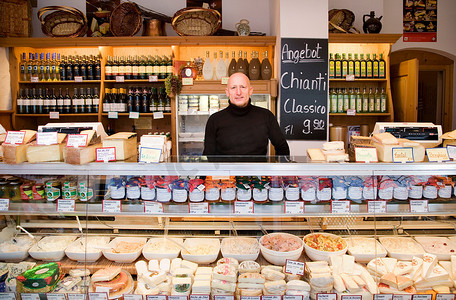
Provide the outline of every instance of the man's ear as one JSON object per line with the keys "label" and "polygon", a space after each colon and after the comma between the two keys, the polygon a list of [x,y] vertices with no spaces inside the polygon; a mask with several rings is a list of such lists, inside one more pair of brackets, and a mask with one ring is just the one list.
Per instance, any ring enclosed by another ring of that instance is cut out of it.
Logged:
{"label": "man's ear", "polygon": [[253,93],[253,87],[250,87],[249,91],[249,95],[250,97]]}
{"label": "man's ear", "polygon": [[229,92],[228,88],[225,88],[225,92],[227,97],[229,98]]}

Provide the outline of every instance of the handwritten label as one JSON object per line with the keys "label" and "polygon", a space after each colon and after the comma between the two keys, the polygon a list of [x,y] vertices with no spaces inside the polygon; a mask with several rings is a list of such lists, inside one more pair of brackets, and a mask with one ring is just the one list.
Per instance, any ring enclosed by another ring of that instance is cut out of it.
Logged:
{"label": "handwritten label", "polygon": [[190,300],[210,300],[210,295],[205,295],[191,294],[190,296]]}
{"label": "handwritten label", "polygon": [[439,162],[448,161],[450,160],[447,148],[445,147],[446,148],[441,147],[443,148],[427,148],[426,150],[426,154],[429,161],[430,162]]}
{"label": "handwritten label", "polygon": [[144,205],[144,212],[147,214],[151,214],[162,213],[164,212],[163,205],[162,203],[151,201],[143,201]]}
{"label": "handwritten label", "polygon": [[123,295],[124,299],[125,300],[143,300],[143,295],[133,294],[125,294]]}
{"label": "handwritten label", "polygon": [[315,299],[320,300],[337,300],[337,294],[333,293],[317,293],[317,298]]}
{"label": "handwritten label", "polygon": [[120,82],[121,83],[125,81],[125,77],[123,75],[121,76],[116,76],[115,79],[116,82]]}
{"label": "handwritten label", "polygon": [[436,295],[436,300],[455,300],[455,296],[456,296],[455,294],[448,294],[440,293]]}
{"label": "handwritten label", "polygon": [[222,77],[221,80],[221,84],[224,85],[228,84],[228,81],[229,77]]}
{"label": "handwritten label", "polygon": [[362,296],[360,295],[342,295],[341,298],[341,300],[361,300],[362,298]]}
{"label": "handwritten label", "polygon": [[413,213],[427,213],[428,211],[428,200],[410,200],[410,212]]}
{"label": "handwritten label", "polygon": [[399,147],[397,148],[392,148],[392,156],[393,162],[397,163],[401,163],[405,162],[406,163],[410,162],[414,162],[413,152],[413,148],[411,147]]}
{"label": "handwritten label", "polygon": [[139,162],[148,163],[159,163],[160,161],[161,156],[162,152],[162,149],[145,147],[140,147],[139,160]]}
{"label": "handwritten label", "polygon": [[345,81],[354,81],[355,79],[355,75],[351,74],[349,75],[347,74],[345,79],[347,80]]}
{"label": "handwritten label", "polygon": [[261,300],[261,296],[241,296],[240,299],[243,300]]}
{"label": "handwritten label", "polygon": [[166,295],[146,295],[146,300],[166,300]]}
{"label": "handwritten label", "polygon": [[235,201],[234,204],[234,214],[253,214],[254,212],[254,203],[251,201]]}
{"label": "handwritten label", "polygon": [[408,294],[409,295],[405,294],[394,294],[393,296],[393,300],[410,300],[412,299],[412,295]]}
{"label": "handwritten label", "polygon": [[50,145],[57,144],[58,142],[58,133],[56,132],[37,132],[36,135],[36,144],[39,145]]}
{"label": "handwritten label", "polygon": [[168,296],[168,300],[188,300],[188,296],[173,295],[169,295],[171,296]]}
{"label": "handwritten label", "polygon": [[452,145],[447,145],[447,149],[449,157],[453,160],[456,160],[456,146]]}
{"label": "handwritten label", "polygon": [[47,300],[66,300],[65,294],[55,293],[46,293],[46,296]]}
{"label": "handwritten label", "polygon": [[33,83],[35,83],[39,82],[39,77],[35,76],[32,76],[30,81]]}
{"label": "handwritten label", "polygon": [[374,294],[373,297],[374,295],[374,300],[393,300],[393,294]]}
{"label": "handwritten label", "polygon": [[96,148],[96,160],[97,162],[101,162],[116,161],[116,148],[114,147],[105,147],[101,148]]}
{"label": "handwritten label", "polygon": [[7,211],[9,210],[9,206],[10,200],[6,198],[1,198],[0,201],[0,211]]}
{"label": "handwritten label", "polygon": [[226,295],[214,295],[213,298],[214,296],[214,300],[234,300],[234,296]]}
{"label": "handwritten label", "polygon": [[68,134],[66,146],[69,147],[86,147],[87,145],[88,134],[71,134],[69,136]]}
{"label": "handwritten label", "polygon": [[354,109],[347,109],[346,115],[347,114],[349,116],[355,116],[356,114],[356,110]]}
{"label": "handwritten label", "polygon": [[138,113],[140,112],[129,112],[129,118],[132,119],[139,119],[140,114]]}
{"label": "handwritten label", "polygon": [[328,79],[327,75],[328,65],[328,39],[281,38],[281,43],[280,62],[281,60],[280,89],[281,100],[280,113],[280,127],[287,140],[327,140],[327,101]]}
{"label": "handwritten label", "polygon": [[303,296],[301,295],[286,295],[282,296],[283,300],[303,300]]}
{"label": "handwritten label", "polygon": [[412,296],[412,300],[432,300],[432,295],[430,294],[413,294]]}
{"label": "handwritten label", "polygon": [[182,85],[187,86],[185,85],[189,86],[187,85],[193,85],[193,78],[182,78]]}
{"label": "handwritten label", "polygon": [[164,116],[163,112],[154,112],[153,115],[153,119],[163,119],[164,117]]}
{"label": "handwritten label", "polygon": [[285,214],[303,214],[304,212],[304,208],[305,206],[303,201],[285,201],[284,204],[284,210]]}
{"label": "handwritten label", "polygon": [[355,161],[358,162],[378,162],[377,149],[375,148],[365,148],[355,147]]}
{"label": "handwritten label", "polygon": [[68,300],[85,300],[86,298],[86,294],[76,293],[68,293],[67,296]]}
{"label": "handwritten label", "polygon": [[113,111],[109,111],[111,112],[108,112],[108,118],[111,119],[118,119],[118,112]]}
{"label": "handwritten label", "polygon": [[350,201],[348,200],[338,200],[336,201],[331,201],[331,212],[334,213],[341,214],[345,214],[350,213]]}
{"label": "handwritten label", "polygon": [[68,199],[58,199],[57,202],[57,212],[74,212],[75,210],[75,200]]}
{"label": "handwritten label", "polygon": [[52,119],[59,119],[60,117],[59,112],[53,111],[51,112],[49,112],[49,118]]}
{"label": "handwritten label", "polygon": [[190,202],[189,205],[189,213],[192,214],[208,214],[209,212],[209,203],[205,202],[200,203],[196,203]]}
{"label": "handwritten label", "polygon": [[74,76],[74,80],[76,83],[80,83],[83,82],[83,77],[81,76]]}
{"label": "handwritten label", "polygon": [[88,294],[89,300],[108,300],[108,293],[106,292],[89,292]]}
{"label": "handwritten label", "polygon": [[103,200],[102,205],[102,211],[108,213],[120,213],[121,211],[121,200]]}
{"label": "handwritten label", "polygon": [[16,300],[16,294],[14,293],[0,293],[0,300]]}
{"label": "handwritten label", "polygon": [[386,201],[378,200],[379,201],[375,200],[373,201],[369,200],[367,204],[368,208],[368,213],[376,214],[379,213],[386,213],[387,211],[387,205]]}
{"label": "handwritten label", "polygon": [[304,276],[305,264],[304,262],[303,262],[291,260],[286,259],[285,269],[285,273],[289,274],[300,275]]}
{"label": "handwritten label", "polygon": [[40,300],[40,298],[39,293],[21,293],[21,299],[24,300]]}
{"label": "handwritten label", "polygon": [[24,141],[26,133],[25,131],[7,131],[7,132],[4,143],[7,144],[22,144]]}

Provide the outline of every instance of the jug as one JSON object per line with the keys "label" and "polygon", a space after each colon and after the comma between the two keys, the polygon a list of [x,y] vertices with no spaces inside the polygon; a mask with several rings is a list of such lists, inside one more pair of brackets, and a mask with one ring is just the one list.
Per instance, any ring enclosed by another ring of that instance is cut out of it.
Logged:
{"label": "jug", "polygon": [[[375,12],[373,11],[371,11],[369,15],[364,15],[363,18],[363,29],[364,33],[378,33],[381,31],[382,27],[382,25],[380,21],[382,18],[382,16],[378,18],[375,18]],[[371,17],[367,20],[366,21],[366,17]]]}
{"label": "jug", "polygon": [[239,21],[241,22],[235,24],[236,29],[239,36],[247,36],[250,34],[250,30],[249,21],[245,19],[243,19]]}

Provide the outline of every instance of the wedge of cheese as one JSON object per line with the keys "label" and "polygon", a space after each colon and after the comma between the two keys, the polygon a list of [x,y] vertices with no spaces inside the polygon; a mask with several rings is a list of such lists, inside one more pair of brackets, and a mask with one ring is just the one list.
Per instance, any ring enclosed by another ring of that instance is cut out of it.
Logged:
{"label": "wedge of cheese", "polygon": [[311,148],[307,149],[307,154],[309,158],[313,161],[325,161],[326,159],[326,158],[321,149],[317,148]]}
{"label": "wedge of cheese", "polygon": [[428,278],[431,274],[434,268],[437,264],[437,259],[436,255],[425,253],[423,256],[423,270],[422,275],[424,278]]}
{"label": "wedge of cheese", "polygon": [[51,145],[38,145],[34,142],[30,143],[26,151],[27,161],[31,163],[46,162],[59,161],[63,161],[63,155],[64,141],[67,135],[63,133],[57,133],[57,144]]}
{"label": "wedge of cheese", "polygon": [[3,159],[5,163],[10,164],[18,164],[27,161],[26,151],[29,143],[35,139],[36,135],[36,131],[30,130],[20,130],[25,132],[24,140],[22,144],[7,144],[3,143],[2,145]]}
{"label": "wedge of cheese", "polygon": [[71,147],[64,147],[63,150],[63,156],[65,163],[74,164],[86,164],[95,161],[96,157],[96,148],[98,148],[103,147],[101,143],[97,144],[96,144],[85,147],[77,147],[79,148]]}
{"label": "wedge of cheese", "polygon": [[412,272],[413,268],[412,266],[412,262],[403,261],[398,261],[394,270],[394,274],[397,276],[407,274]]}
{"label": "wedge of cheese", "polygon": [[373,259],[368,263],[367,268],[370,273],[380,277],[388,273],[384,263],[383,262],[381,258],[377,258]]}
{"label": "wedge of cheese", "polygon": [[398,260],[394,258],[390,258],[384,257],[385,258],[381,258],[385,266],[388,273],[393,273],[396,267],[397,261]]}
{"label": "wedge of cheese", "polygon": [[385,133],[381,133],[373,134],[372,139],[375,142],[385,145],[394,145],[398,144],[398,142],[397,138],[390,133],[388,132],[383,132]]}
{"label": "wedge of cheese", "polygon": [[128,132],[120,132],[107,137],[103,141],[103,147],[114,147],[116,150],[116,160],[120,161],[121,160],[126,160],[137,155],[137,137],[136,133]]}
{"label": "wedge of cheese", "polygon": [[415,257],[412,258],[412,271],[410,275],[411,275],[412,280],[416,281],[420,276],[421,278],[422,272],[423,262],[422,258],[413,256]]}

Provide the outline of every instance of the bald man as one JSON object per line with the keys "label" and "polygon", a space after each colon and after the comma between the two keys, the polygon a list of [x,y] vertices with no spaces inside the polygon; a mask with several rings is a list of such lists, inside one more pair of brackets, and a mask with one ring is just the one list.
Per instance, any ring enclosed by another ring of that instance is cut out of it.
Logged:
{"label": "bald man", "polygon": [[253,87],[250,86],[250,82],[247,76],[241,73],[236,73],[230,76],[225,92],[229,99],[229,106],[226,108],[210,116],[206,125],[204,147],[203,155],[266,155],[269,139],[275,148],[276,155],[289,155],[290,151],[286,140],[282,133],[275,117],[269,110],[252,105],[250,98],[253,92]]}

